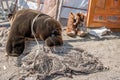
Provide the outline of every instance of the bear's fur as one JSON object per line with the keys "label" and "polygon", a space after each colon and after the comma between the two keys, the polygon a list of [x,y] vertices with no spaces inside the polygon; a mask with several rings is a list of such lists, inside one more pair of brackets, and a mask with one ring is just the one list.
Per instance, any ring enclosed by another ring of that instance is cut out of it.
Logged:
{"label": "bear's fur", "polygon": [[48,47],[61,46],[63,44],[62,35],[62,31],[60,23],[54,19],[47,15],[34,10],[28,9],[23,9],[25,10],[21,10],[17,12],[11,16],[9,15],[11,23],[11,27],[8,38],[6,46],[6,51],[8,55],[13,56],[19,56],[23,52],[25,45],[25,38],[28,37],[33,37],[31,30],[31,25],[34,18],[39,14],[39,15],[34,24],[33,29],[36,37],[41,39],[41,40],[45,41],[45,43]]}

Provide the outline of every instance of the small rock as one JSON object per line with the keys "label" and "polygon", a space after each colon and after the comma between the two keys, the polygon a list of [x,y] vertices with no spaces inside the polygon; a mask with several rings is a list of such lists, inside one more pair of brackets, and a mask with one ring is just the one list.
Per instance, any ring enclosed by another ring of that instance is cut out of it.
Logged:
{"label": "small rock", "polygon": [[0,43],[0,47],[2,47],[2,43]]}
{"label": "small rock", "polygon": [[6,70],[7,69],[6,66],[3,66],[3,69]]}

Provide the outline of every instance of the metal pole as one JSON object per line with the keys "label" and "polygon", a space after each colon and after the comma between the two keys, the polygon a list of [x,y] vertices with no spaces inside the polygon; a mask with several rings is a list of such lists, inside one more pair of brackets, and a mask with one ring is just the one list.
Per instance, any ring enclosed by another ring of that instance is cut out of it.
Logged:
{"label": "metal pole", "polygon": [[62,9],[63,1],[65,0],[59,0],[61,1],[59,5],[57,18],[57,21],[60,21],[60,18]]}

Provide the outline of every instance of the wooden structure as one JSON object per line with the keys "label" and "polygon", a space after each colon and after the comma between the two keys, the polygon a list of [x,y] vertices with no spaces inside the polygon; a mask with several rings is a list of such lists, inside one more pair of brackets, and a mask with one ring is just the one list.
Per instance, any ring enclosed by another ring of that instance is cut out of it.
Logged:
{"label": "wooden structure", "polygon": [[115,29],[120,31],[120,0],[89,0],[89,5],[87,19],[87,27],[93,28],[105,26],[112,29],[112,30],[116,30]]}
{"label": "wooden structure", "polygon": [[5,8],[5,7],[3,3],[6,3],[6,7],[8,11],[8,14],[10,12],[8,2],[10,0],[0,0],[0,6],[1,12],[3,16],[4,19],[8,19],[7,18],[5,14],[5,10],[4,12]]}

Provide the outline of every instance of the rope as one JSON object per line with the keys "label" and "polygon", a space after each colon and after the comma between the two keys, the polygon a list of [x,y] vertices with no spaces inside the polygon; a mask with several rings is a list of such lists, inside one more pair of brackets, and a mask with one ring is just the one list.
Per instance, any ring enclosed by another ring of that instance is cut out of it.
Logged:
{"label": "rope", "polygon": [[39,46],[40,48],[39,43],[37,39],[33,30],[33,27],[36,20],[39,16],[41,14],[39,14],[33,19],[31,27],[32,36],[33,35],[38,46],[38,48]]}
{"label": "rope", "polygon": [[39,13],[33,20],[31,25],[31,29],[32,35],[33,35],[36,42],[38,46],[38,49],[34,58],[34,61],[33,66],[35,66],[35,63],[38,56],[40,52],[40,46],[38,41],[36,37],[33,29],[34,25],[34,24],[36,20],[40,15]]}

